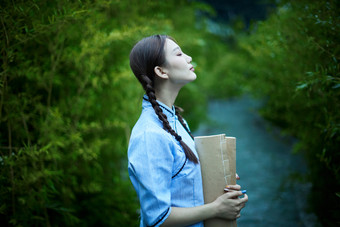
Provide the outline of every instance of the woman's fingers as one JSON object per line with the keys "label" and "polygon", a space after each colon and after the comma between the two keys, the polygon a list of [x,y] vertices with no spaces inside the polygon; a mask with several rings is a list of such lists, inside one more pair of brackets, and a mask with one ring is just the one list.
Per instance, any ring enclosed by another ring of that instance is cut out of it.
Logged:
{"label": "woman's fingers", "polygon": [[227,198],[231,199],[232,198],[233,198],[243,195],[241,191],[231,191],[227,193],[226,192]]}
{"label": "woman's fingers", "polygon": [[245,205],[245,204],[248,200],[248,198],[247,193],[246,195],[245,193],[243,198],[240,198],[241,202]]}
{"label": "woman's fingers", "polygon": [[[240,213],[243,208],[248,200],[248,196],[247,195],[242,193],[242,191],[237,190],[233,190],[222,195],[216,199],[216,203],[219,208],[219,212],[216,216],[227,219],[233,219],[238,218],[240,217]],[[235,185],[234,184],[235,188],[240,189],[240,185]],[[241,197],[239,197],[243,195],[245,196]]]}
{"label": "woman's fingers", "polygon": [[225,191],[239,191],[241,188],[241,186],[236,184],[237,185],[228,185],[225,187]]}

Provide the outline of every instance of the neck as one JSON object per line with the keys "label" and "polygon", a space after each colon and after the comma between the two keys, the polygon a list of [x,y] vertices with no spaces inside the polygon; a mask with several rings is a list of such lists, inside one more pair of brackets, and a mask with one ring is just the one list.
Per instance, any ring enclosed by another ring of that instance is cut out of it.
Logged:
{"label": "neck", "polygon": [[181,87],[178,87],[168,86],[165,84],[162,85],[164,86],[160,86],[155,89],[155,93],[156,99],[168,106],[171,109],[174,104]]}

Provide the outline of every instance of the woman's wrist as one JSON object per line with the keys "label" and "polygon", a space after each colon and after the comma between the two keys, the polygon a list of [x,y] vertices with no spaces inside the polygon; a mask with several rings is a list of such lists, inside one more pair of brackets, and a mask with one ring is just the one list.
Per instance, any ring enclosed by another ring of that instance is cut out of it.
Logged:
{"label": "woman's wrist", "polygon": [[205,210],[207,217],[206,215],[206,219],[216,218],[218,213],[218,206],[216,202],[217,201],[213,201],[213,202],[205,204],[204,207],[205,205],[206,212]]}
{"label": "woman's wrist", "polygon": [[224,204],[223,204],[224,202],[222,198],[223,197],[220,197],[216,199],[216,200],[211,203],[211,207],[210,209],[212,213],[212,218],[223,218],[223,214],[224,212],[223,207],[224,209]]}
{"label": "woman's wrist", "polygon": [[176,207],[172,207],[170,215],[168,217],[161,226],[184,226],[193,224],[208,219],[215,218],[217,213],[216,214],[217,208],[215,202],[210,203],[200,206],[196,207],[184,208]]}

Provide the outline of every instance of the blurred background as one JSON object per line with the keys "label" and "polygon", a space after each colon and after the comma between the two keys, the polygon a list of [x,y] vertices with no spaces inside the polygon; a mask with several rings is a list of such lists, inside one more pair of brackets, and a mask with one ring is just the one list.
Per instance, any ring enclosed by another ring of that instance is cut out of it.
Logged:
{"label": "blurred background", "polygon": [[134,44],[143,37],[155,34],[166,34],[175,38],[183,50],[193,58],[197,80],[183,87],[176,104],[186,110],[183,114],[195,135],[222,133],[237,137],[237,170],[242,179],[238,182],[248,191],[249,201],[238,221],[238,226],[340,226],[340,82],[339,63],[340,1],[247,0],[208,0],[204,1],[186,0],[167,1],[145,0],[94,0],[83,1],[5,0],[0,3],[1,32],[0,109],[0,226],[139,226],[139,203],[127,173],[127,149],[130,132],[140,114],[143,90],[129,68],[129,53]]}

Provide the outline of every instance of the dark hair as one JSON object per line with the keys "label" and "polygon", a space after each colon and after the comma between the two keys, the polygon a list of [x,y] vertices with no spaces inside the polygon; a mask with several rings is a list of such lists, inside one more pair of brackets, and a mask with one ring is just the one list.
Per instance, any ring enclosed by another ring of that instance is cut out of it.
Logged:
{"label": "dark hair", "polygon": [[[154,68],[157,66],[162,66],[166,64],[165,54],[164,47],[166,39],[170,39],[174,41],[174,39],[169,36],[163,35],[152,35],[154,36],[147,37],[143,39],[136,44],[131,51],[130,56],[130,66],[134,74],[139,81],[142,85],[146,93],[153,108],[159,119],[163,124],[163,129],[165,130],[175,137],[176,140],[179,141],[184,151],[187,158],[195,163],[198,163],[197,157],[189,147],[185,143],[182,139],[171,127],[168,121],[166,116],[163,112],[156,100],[154,85],[155,75]],[[193,138],[184,121],[182,117],[179,113],[181,108],[176,107],[175,110],[177,116],[179,120],[183,126],[188,132],[192,138]]]}

